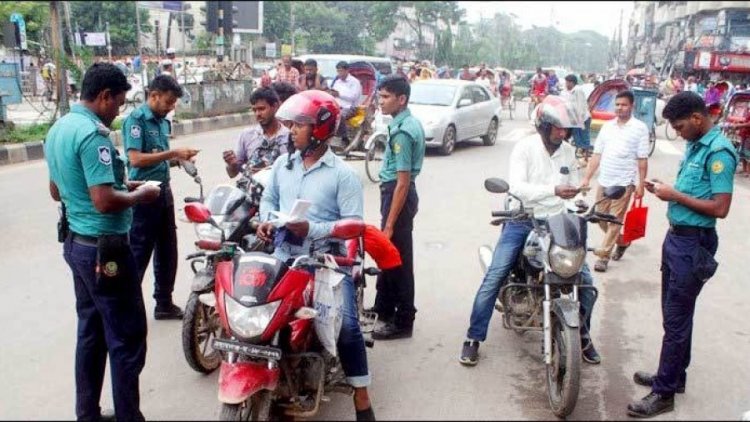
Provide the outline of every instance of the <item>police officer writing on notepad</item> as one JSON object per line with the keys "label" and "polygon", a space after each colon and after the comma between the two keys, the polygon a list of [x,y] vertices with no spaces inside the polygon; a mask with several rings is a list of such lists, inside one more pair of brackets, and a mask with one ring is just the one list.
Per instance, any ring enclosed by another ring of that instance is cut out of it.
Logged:
{"label": "police officer writing on notepad", "polygon": [[414,304],[415,288],[413,265],[413,222],[418,209],[418,196],[416,191],[415,180],[421,171],[425,150],[424,132],[420,122],[412,116],[408,108],[410,86],[405,78],[395,75],[383,79],[378,87],[379,103],[383,114],[392,115],[393,119],[388,128],[389,134],[383,164],[380,175],[382,229],[399,251],[403,263],[401,267],[384,271],[377,281],[377,291],[374,309],[387,324],[374,330],[373,339],[384,340],[411,337],[416,311]]}
{"label": "police officer writing on notepad", "polygon": [[145,363],[146,351],[146,317],[140,284],[133,269],[135,264],[128,242],[133,205],[155,201],[159,195],[159,188],[135,182],[125,182],[125,164],[109,138],[109,126],[116,116],[130,86],[122,72],[112,64],[100,63],[88,68],[83,80],[80,103],[73,105],[70,112],[55,123],[48,133],[44,147],[50,178],[49,190],[52,198],[63,203],[65,211],[60,236],[64,241],[64,257],[73,272],[78,326],[75,366],[76,392],[76,415],[79,420],[97,420],[101,418],[100,399],[107,357],[109,352],[115,411],[117,420],[144,420],[139,408],[139,375]]}
{"label": "police officer writing on notepad", "polygon": [[138,271],[138,279],[142,281],[153,251],[154,253],[154,276],[155,280],[154,297],[156,304],[154,315],[155,319],[182,319],[183,311],[171,301],[174,287],[178,260],[174,202],[170,184],[169,165],[184,160],[191,160],[199,151],[191,148],[182,148],[170,149],[169,140],[169,124],[164,117],[174,109],[177,99],[183,96],[183,90],[171,76],[162,75],[156,77],[149,86],[147,102],[131,113],[126,120],[122,130],[124,145],[128,158],[129,174],[131,180],[160,182],[161,194],[156,202],[149,204],[142,204],[135,207],[130,237]]}
{"label": "police officer writing on notepad", "polygon": [[734,174],[738,159],[731,142],[726,139],[719,128],[713,125],[702,97],[689,91],[679,93],[671,98],[662,113],[679,135],[687,141],[686,152],[682,160],[674,187],[654,179],[646,184],[646,189],[660,199],[668,202],[668,218],[670,226],[662,247],[662,308],[664,333],[659,364],[657,373],[635,372],[634,383],[651,387],[651,392],[641,400],[628,405],[628,415],[639,417],[651,417],[674,409],[674,393],[684,393],[686,386],[686,371],[691,359],[691,346],[693,322],[696,300],[705,282],[715,273],[718,263],[713,259],[718,247],[718,238],[715,228],[717,218],[725,218],[728,214],[732,198]]}

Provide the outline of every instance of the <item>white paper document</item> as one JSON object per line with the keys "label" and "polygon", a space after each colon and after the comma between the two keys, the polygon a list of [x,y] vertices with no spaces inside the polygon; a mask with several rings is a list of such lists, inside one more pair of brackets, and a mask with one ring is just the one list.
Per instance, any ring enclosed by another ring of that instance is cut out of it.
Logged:
{"label": "white paper document", "polygon": [[305,219],[307,212],[311,205],[311,202],[303,199],[297,199],[294,204],[290,213],[291,214],[285,214],[281,212],[271,211],[271,214],[276,217],[276,218],[269,221],[277,227],[282,227],[288,223],[293,222],[297,222]]}

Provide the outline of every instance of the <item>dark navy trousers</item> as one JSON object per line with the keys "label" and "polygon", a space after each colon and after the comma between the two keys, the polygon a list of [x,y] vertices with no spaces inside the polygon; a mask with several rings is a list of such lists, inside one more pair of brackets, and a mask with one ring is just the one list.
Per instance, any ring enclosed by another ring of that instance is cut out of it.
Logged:
{"label": "dark navy trousers", "polygon": [[158,199],[152,203],[146,204],[139,204],[134,207],[133,221],[130,233],[131,246],[138,270],[138,280],[142,283],[147,268],[153,252],[154,256],[153,266],[154,272],[154,298],[158,304],[172,304],[172,294],[174,289],[178,258],[177,241],[173,195],[168,183],[162,185],[161,193]]}
{"label": "dark navy trousers", "polygon": [[713,259],[718,247],[718,238],[715,230],[711,229],[688,235],[678,235],[670,229],[663,243],[661,268],[662,274],[662,285],[661,296],[664,333],[658,371],[651,390],[659,394],[670,396],[675,393],[679,385],[684,385],[686,380],[686,370],[690,363],[693,322],[696,300],[706,280],[712,275],[716,268],[716,263]]}
{"label": "dark navy trousers", "polygon": [[[76,415],[79,420],[99,420],[101,410],[99,405],[108,353],[109,355],[116,420],[144,420],[139,408],[139,376],[145,364],[147,327],[145,311],[140,284],[134,271],[119,284],[105,287],[98,284],[96,275],[97,247],[75,243],[69,235],[64,244],[64,257],[73,274],[78,320],[75,366],[76,392]],[[135,263],[130,253],[126,260],[129,268],[134,268]]]}

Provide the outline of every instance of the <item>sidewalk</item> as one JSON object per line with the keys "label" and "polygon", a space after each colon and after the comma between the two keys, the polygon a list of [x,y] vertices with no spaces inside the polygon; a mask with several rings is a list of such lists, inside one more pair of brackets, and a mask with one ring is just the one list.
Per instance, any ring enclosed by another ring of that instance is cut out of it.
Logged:
{"label": "sidewalk", "polygon": [[[189,120],[183,120],[174,124],[174,135],[178,136],[228,128],[232,127],[250,125],[255,123],[255,117],[253,113],[239,113],[227,115]],[[41,141],[0,145],[0,165],[4,165],[42,159],[44,158],[43,145]],[[14,117],[36,120],[40,114],[29,107],[23,110],[20,104],[15,106],[16,110],[10,110],[11,120],[18,124],[23,124],[36,123],[32,120],[24,123]],[[121,131],[114,131],[110,134],[110,138],[117,147],[122,145]],[[40,123],[46,121],[43,119],[35,122]]]}

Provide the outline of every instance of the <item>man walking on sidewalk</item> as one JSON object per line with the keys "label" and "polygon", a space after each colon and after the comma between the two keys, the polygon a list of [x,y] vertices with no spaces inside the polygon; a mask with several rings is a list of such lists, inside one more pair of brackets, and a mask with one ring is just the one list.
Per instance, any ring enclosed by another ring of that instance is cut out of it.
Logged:
{"label": "man walking on sidewalk", "polygon": [[425,151],[424,131],[419,121],[412,116],[408,108],[410,89],[408,81],[401,76],[395,75],[384,79],[378,87],[379,101],[382,113],[393,116],[393,120],[388,127],[389,135],[380,176],[382,229],[398,250],[401,255],[403,266],[385,271],[378,279],[374,309],[387,324],[376,329],[372,337],[377,340],[384,340],[411,337],[416,310],[414,304],[413,239],[413,221],[418,209],[418,196],[416,191],[415,180],[421,170]]}
{"label": "man walking on sidewalk", "polygon": [[[627,186],[626,194],[616,200],[605,199],[598,207],[598,211],[615,215],[619,220],[623,219],[634,190],[636,198],[642,198],[644,193],[644,183],[647,173],[647,163],[649,147],[649,130],[645,124],[632,116],[635,95],[630,91],[622,91],[615,96],[615,111],[617,118],[607,122],[603,125],[595,143],[594,152],[582,181],[582,187],[588,187],[592,176],[601,165],[597,195],[597,201],[603,198],[604,187],[619,186]],[[616,261],[620,259],[628,246],[622,242],[619,225],[608,223],[599,223],[605,234],[601,247],[594,252],[600,258],[595,264],[594,269],[599,272],[606,272],[610,257]],[[616,244],[616,250],[611,253]]]}

